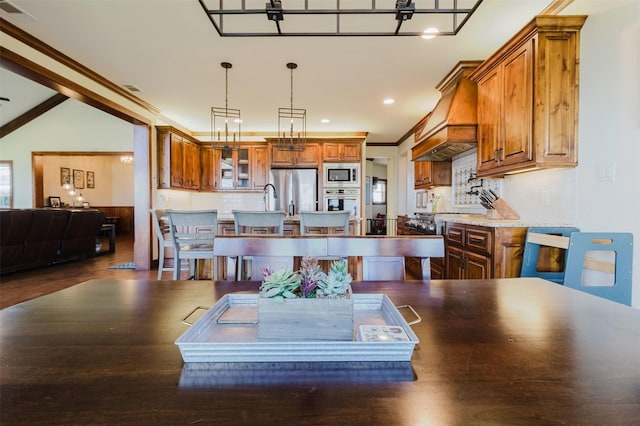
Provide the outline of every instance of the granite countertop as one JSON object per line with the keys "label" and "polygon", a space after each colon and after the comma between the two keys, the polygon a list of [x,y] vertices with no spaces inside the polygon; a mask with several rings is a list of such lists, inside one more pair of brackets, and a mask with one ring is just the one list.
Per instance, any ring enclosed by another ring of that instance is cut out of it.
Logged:
{"label": "granite countertop", "polygon": [[488,219],[485,215],[479,214],[466,214],[444,213],[445,214],[436,213],[436,221],[491,227],[571,227],[575,225],[565,223],[553,222],[540,222],[534,221],[512,220]]}

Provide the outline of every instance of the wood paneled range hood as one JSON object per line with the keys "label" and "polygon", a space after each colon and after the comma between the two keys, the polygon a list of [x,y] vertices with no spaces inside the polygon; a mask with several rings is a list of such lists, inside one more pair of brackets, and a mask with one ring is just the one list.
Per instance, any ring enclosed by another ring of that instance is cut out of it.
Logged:
{"label": "wood paneled range hood", "polygon": [[477,84],[466,77],[483,62],[482,61],[461,61],[454,68],[436,87],[443,95],[427,119],[423,129],[416,132],[416,142],[412,150],[412,161],[445,161],[460,153],[476,147],[477,143]]}

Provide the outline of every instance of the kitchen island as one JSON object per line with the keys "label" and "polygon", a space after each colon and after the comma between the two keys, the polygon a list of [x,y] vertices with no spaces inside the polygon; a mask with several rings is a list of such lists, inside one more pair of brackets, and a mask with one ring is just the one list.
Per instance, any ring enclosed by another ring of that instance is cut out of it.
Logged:
{"label": "kitchen island", "polygon": [[419,340],[410,363],[262,363],[184,364],[175,340],[189,328],[180,320],[196,306],[210,306],[229,292],[256,292],[259,282],[93,280],[0,311],[0,394],[2,398],[1,424],[266,424],[291,425],[314,424],[375,424],[396,425],[419,424],[635,424],[639,417],[638,384],[640,380],[640,311],[541,279],[531,278],[496,280],[448,280],[389,282],[357,282],[352,286],[357,293],[386,293],[396,305],[411,304],[423,321],[412,327]]}

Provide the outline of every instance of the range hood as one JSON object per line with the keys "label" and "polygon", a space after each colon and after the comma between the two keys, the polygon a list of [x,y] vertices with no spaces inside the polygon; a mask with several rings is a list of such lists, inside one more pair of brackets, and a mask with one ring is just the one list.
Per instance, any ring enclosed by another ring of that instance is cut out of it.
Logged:
{"label": "range hood", "polygon": [[428,117],[423,128],[416,132],[416,142],[412,150],[412,161],[446,161],[463,152],[476,147],[477,143],[477,84],[466,77],[483,61],[461,61],[454,68],[439,84],[436,88],[442,93],[442,97]]}

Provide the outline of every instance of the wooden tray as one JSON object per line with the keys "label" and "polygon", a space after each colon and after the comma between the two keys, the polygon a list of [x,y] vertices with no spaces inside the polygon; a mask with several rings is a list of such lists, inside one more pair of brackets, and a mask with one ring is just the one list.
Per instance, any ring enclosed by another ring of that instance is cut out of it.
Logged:
{"label": "wooden tray", "polygon": [[[262,341],[257,338],[257,306],[258,294],[231,293],[224,296],[188,330],[179,337],[176,341],[185,363],[204,362],[312,362],[349,361],[410,361],[415,345],[420,342],[408,323],[391,301],[385,294],[354,294],[354,341]],[[357,332],[360,325],[391,325],[400,326],[407,334],[409,341],[379,342],[366,342],[357,340]]]}

